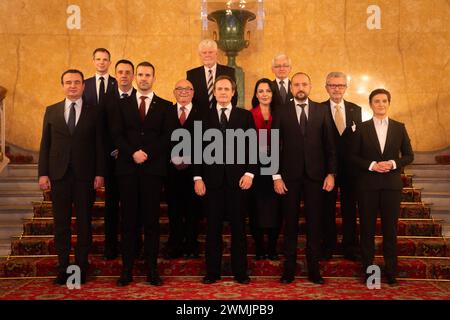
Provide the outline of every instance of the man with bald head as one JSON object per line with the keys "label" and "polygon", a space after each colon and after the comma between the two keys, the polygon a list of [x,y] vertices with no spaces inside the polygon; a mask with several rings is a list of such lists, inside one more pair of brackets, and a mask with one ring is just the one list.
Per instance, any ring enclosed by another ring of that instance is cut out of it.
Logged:
{"label": "man with bald head", "polygon": [[292,68],[291,59],[285,54],[277,54],[272,60],[272,71],[276,77],[272,82],[275,89],[273,96],[273,100],[272,104],[275,106],[283,105],[287,103],[293,98],[290,88],[289,74]]}
{"label": "man with bald head", "polygon": [[[200,212],[199,197],[195,195],[194,189],[192,187],[192,177],[193,147],[190,155],[184,154],[171,158],[168,170],[168,179],[166,184],[167,192],[169,224],[169,240],[168,240],[166,257],[170,259],[175,259],[184,255],[185,258],[199,258],[199,251],[197,238],[198,232],[198,224],[200,216]],[[174,130],[183,129],[188,130],[191,136],[194,137],[194,121],[201,121],[200,112],[198,106],[193,105],[192,101],[194,94],[194,88],[190,81],[183,79],[176,83],[173,91],[176,102],[171,108],[170,115]]]}
{"label": "man with bald head", "polygon": [[323,209],[324,195],[323,190],[330,192],[334,187],[334,177],[336,173],[336,156],[330,115],[326,107],[309,99],[309,94],[311,90],[311,79],[306,73],[298,72],[291,78],[291,91],[294,98],[282,108],[277,109],[274,114],[272,130],[279,130],[282,147],[280,154],[280,166],[279,173],[273,176],[275,192],[281,196],[282,211],[284,222],[284,253],[285,257],[283,274],[280,281],[285,284],[293,282],[295,278],[298,234],[298,225],[300,201],[303,197],[305,210],[307,240],[306,253],[309,281],[322,285],[324,281],[320,274],[319,259],[320,261],[321,217]]}
{"label": "man with bald head", "polygon": [[[201,41],[198,48],[199,56],[202,62],[202,66],[192,69],[187,71],[187,78],[192,84],[195,90],[193,99],[193,103],[198,106],[203,114],[208,113],[211,108],[216,104],[216,100],[213,94],[213,85],[217,77],[224,75],[231,77],[233,81],[236,81],[234,68],[222,65],[217,62],[218,58],[218,51],[217,44],[214,40],[206,39]],[[236,91],[232,99],[232,105],[236,107],[237,101],[237,93]]]}

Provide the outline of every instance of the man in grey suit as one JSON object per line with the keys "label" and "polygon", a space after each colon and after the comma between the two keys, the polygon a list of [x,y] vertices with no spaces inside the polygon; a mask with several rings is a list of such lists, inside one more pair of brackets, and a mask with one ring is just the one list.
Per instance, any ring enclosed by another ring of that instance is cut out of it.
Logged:
{"label": "man in grey suit", "polygon": [[54,282],[61,285],[66,284],[68,276],[66,272],[69,262],[71,234],[71,222],[72,204],[76,213],[77,233],[77,243],[75,249],[75,263],[81,268],[81,283],[85,283],[88,266],[88,253],[92,242],[91,219],[91,212],[95,194],[94,190],[103,186],[104,166],[104,159],[102,135],[102,126],[100,110],[87,105],[82,98],[84,87],[84,78],[82,73],[77,70],[71,69],[64,72],[61,77],[61,81],[65,97],[63,101],[47,107],[44,118],[38,168],[39,186],[44,190],[51,189],[51,193],[53,205],[55,242],[59,265],[57,277]]}

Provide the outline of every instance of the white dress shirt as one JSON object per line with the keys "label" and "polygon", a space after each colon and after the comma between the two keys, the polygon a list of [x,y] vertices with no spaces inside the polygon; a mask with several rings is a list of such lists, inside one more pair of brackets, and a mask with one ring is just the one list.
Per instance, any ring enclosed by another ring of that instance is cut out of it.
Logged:
{"label": "white dress shirt", "polygon": [[289,86],[289,79],[287,78],[283,79],[283,80],[276,77],[276,79],[275,77],[277,84],[279,90],[281,88],[280,81],[283,81],[287,96],[288,94],[290,89]]}
{"label": "white dress shirt", "polygon": [[[187,119],[193,106],[192,107],[192,103],[190,103],[185,106],[184,105],[186,118]],[[180,118],[182,111],[181,109],[182,107],[178,102],[177,104],[178,118]]]}
{"label": "white dress shirt", "polygon": [[146,96],[149,98],[145,99],[145,114],[146,116],[149,109],[150,104],[153,98],[154,94],[155,93],[151,92],[147,94],[142,94],[138,91],[137,90],[136,95],[138,110],[141,102],[141,96]]}
{"label": "white dress shirt", "polygon": [[[304,102],[300,102],[298,99],[294,98],[294,101],[297,118],[297,122],[299,123],[302,110],[302,108],[298,105],[305,104],[307,105],[304,108],[307,119],[308,119],[309,109],[309,99],[307,98]],[[276,174],[272,176],[273,180],[277,180],[282,179],[281,175],[280,174]]]}
{"label": "white dress shirt", "polygon": [[122,98],[122,94],[124,94],[124,93],[128,95],[128,97],[131,96],[131,95],[133,91],[133,87],[131,87],[129,91],[126,92],[122,91],[119,87],[118,90],[120,98]]}
{"label": "white dress shirt", "polygon": [[109,74],[101,75],[100,75],[96,73],[95,75],[96,79],[96,86],[97,100],[99,96],[100,83],[101,83],[100,77],[103,77],[104,79],[105,93],[106,93],[108,85],[109,78]]}
{"label": "white dress shirt", "polygon": [[[230,103],[226,106],[221,106],[221,105],[217,103],[216,105],[216,109],[218,114],[219,122],[222,112],[222,108],[226,108],[226,110],[224,111],[228,121],[229,121],[230,116],[232,108],[232,104]],[[251,172],[246,172],[245,175],[251,177],[249,178],[254,178],[254,174],[250,173]],[[193,178],[195,182],[197,180],[202,180],[202,177],[200,176],[196,176]],[[223,159],[224,161],[225,163],[225,159]]]}
{"label": "white dress shirt", "polygon": [[[372,121],[373,120],[378,140],[380,147],[382,153],[384,153],[385,143],[386,145],[387,133],[389,124],[388,117],[383,118],[385,119],[380,119],[373,117]],[[376,163],[376,161],[374,161],[370,164],[369,169],[369,171],[373,171],[373,167]],[[392,162],[393,166],[393,170],[397,168],[396,163],[394,160],[388,160]]]}
{"label": "white dress shirt", "polygon": [[337,105],[339,105],[340,106],[342,118],[343,118],[343,122],[346,128],[346,119],[345,104],[343,99],[339,104],[338,102],[338,104],[333,101],[330,98],[330,106],[334,123],[336,120],[335,116],[337,111],[335,107]]}
{"label": "white dress shirt", "polygon": [[82,107],[82,98],[77,99],[76,101],[72,101],[66,98],[65,100],[64,117],[67,125],[68,122],[70,111],[71,104],[74,102],[76,103],[75,108],[75,116],[76,114],[75,121],[75,125],[77,124],[81,113]]}
{"label": "white dress shirt", "polygon": [[215,65],[210,68],[209,68],[205,66],[204,65],[205,74],[206,84],[208,84],[209,74],[209,70],[212,70],[213,82],[214,83],[216,77],[217,63]]}

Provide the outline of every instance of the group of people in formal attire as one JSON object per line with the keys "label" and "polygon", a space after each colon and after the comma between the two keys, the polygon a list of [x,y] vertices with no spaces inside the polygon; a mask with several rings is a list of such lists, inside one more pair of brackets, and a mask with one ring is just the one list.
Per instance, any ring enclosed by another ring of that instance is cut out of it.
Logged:
{"label": "group of people in formal attire", "polygon": [[[309,281],[323,285],[319,261],[331,259],[336,252],[338,239],[336,229],[336,200],[339,193],[343,227],[342,249],[345,259],[362,261],[364,280],[369,276],[365,271],[374,261],[374,242],[377,213],[381,215],[386,278],[391,285],[396,283],[397,265],[396,238],[402,185],[401,170],[414,159],[411,144],[404,124],[387,117],[392,95],[385,89],[376,89],[368,96],[373,115],[371,120],[362,123],[361,107],[343,99],[347,86],[347,76],[341,72],[331,72],[326,78],[325,88],[330,98],[321,104],[310,99],[311,80],[308,74],[299,71],[289,78],[292,68],[291,61],[285,53],[275,56],[271,62],[275,80],[263,78],[255,83],[251,111],[236,107],[237,95],[234,69],[217,63],[217,42],[208,39],[200,42],[198,52],[203,65],[187,71],[186,77],[175,84],[173,92],[176,102],[172,103],[156,95],[153,89],[156,71],[151,62],[143,61],[136,66],[129,60],[118,60],[115,65],[115,79],[107,73],[112,60],[108,49],[98,47],[92,55],[97,74],[85,80],[80,70],[70,69],[61,74],[61,83],[66,99],[46,108],[39,158],[39,185],[44,190],[50,189],[53,203],[55,241],[58,258],[58,271],[55,284],[65,284],[69,276],[72,205],[76,213],[77,241],[75,248],[75,263],[81,268],[81,283],[87,282],[88,254],[92,243],[91,214],[97,188],[105,186],[105,260],[115,260],[120,252],[123,268],[116,285],[125,286],[133,282],[133,269],[136,259],[145,259],[147,282],[155,287],[164,284],[157,267],[160,239],[160,207],[163,191],[168,205],[169,233],[165,254],[166,259],[198,259],[200,255],[198,236],[200,219],[206,218],[205,260],[207,269],[202,283],[211,284],[221,280],[224,222],[229,221],[231,233],[231,266],[234,279],[238,284],[250,283],[247,254],[246,222],[248,217],[250,230],[255,243],[255,259],[279,260],[278,244],[279,234],[283,234],[283,271],[279,282],[288,284],[294,281],[296,275],[300,209],[302,200],[306,224],[306,256]],[[194,148],[176,159],[170,155],[175,143],[170,137],[176,129],[186,129],[193,137],[195,123],[201,121],[202,130],[217,129],[222,133],[224,141],[223,154],[229,153],[226,130],[268,130],[267,141],[259,141],[260,151],[271,154],[271,131],[277,130],[279,135],[279,168],[274,175],[262,175],[259,170],[265,164],[249,162],[249,140],[245,144],[245,162],[236,161],[238,149],[234,150],[234,162],[207,164],[186,160],[195,153]],[[359,212],[360,238],[357,232],[357,208]]]}

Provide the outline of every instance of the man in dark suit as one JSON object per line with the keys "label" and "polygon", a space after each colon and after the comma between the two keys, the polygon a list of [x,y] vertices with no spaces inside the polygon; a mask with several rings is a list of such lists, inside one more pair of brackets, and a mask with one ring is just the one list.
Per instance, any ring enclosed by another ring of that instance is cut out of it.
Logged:
{"label": "man in dark suit", "polygon": [[105,113],[105,137],[106,165],[105,188],[105,214],[104,218],[105,224],[105,249],[104,256],[106,260],[112,260],[116,258],[118,254],[118,231],[119,209],[119,191],[117,181],[115,174],[116,160],[118,154],[118,150],[113,141],[112,134],[112,126],[114,126],[115,109],[118,108],[119,101],[136,93],[136,89],[132,85],[134,77],[134,66],[132,62],[128,60],[119,60],[115,66],[115,73],[117,81],[117,87],[115,87],[111,95],[108,96],[107,101],[104,105]]}
{"label": "man in dark suit", "polygon": [[397,227],[400,208],[402,183],[401,176],[401,169],[413,161],[414,156],[409,137],[404,124],[387,117],[391,100],[391,95],[386,89],[376,89],[370,94],[369,99],[370,106],[373,112],[373,118],[362,123],[356,133],[350,156],[353,164],[358,168],[359,174],[358,180],[361,251],[362,257],[363,271],[366,283],[369,276],[366,272],[368,267],[373,264],[375,249],[374,239],[376,227],[377,213],[380,212],[383,238],[383,253],[387,280],[390,285],[396,284],[397,262]]}
{"label": "man in dark suit", "polygon": [[291,59],[287,55],[283,54],[279,54],[273,58],[272,63],[272,71],[275,75],[275,78],[272,82],[274,90],[273,95],[273,100],[272,104],[275,106],[281,106],[285,104],[290,102],[293,97],[290,88],[289,74],[292,68]]}
{"label": "man in dark suit", "polygon": [[339,187],[343,234],[342,245],[344,258],[351,260],[357,260],[357,249],[358,243],[356,231],[356,211],[355,170],[352,170],[348,157],[352,137],[362,121],[361,107],[343,99],[347,86],[347,78],[345,74],[341,72],[332,72],[327,75],[325,87],[329,95],[330,99],[322,103],[328,107],[328,109],[333,119],[333,129],[338,161],[338,169],[335,183],[336,187],[330,192],[325,192],[325,206],[323,222],[322,257],[326,260],[331,259],[337,244],[336,219],[336,211],[337,187]]}
{"label": "man in dark suit", "polygon": [[291,89],[294,99],[287,104],[285,108],[280,108],[275,112],[273,120],[273,129],[279,130],[281,145],[279,174],[273,176],[275,191],[282,196],[282,210],[284,221],[284,252],[285,258],[283,274],[280,280],[283,284],[294,282],[296,265],[299,209],[301,196],[303,196],[305,209],[307,232],[307,244],[306,253],[309,281],[322,285],[324,281],[320,274],[319,262],[320,256],[321,224],[321,217],[323,209],[323,190],[330,191],[334,188],[334,178],[337,168],[335,147],[333,137],[331,118],[326,106],[308,99],[311,88],[311,81],[307,74],[299,72],[294,75],[291,80]]}
{"label": "man in dark suit", "polygon": [[82,98],[84,83],[83,74],[77,70],[71,69],[64,72],[61,77],[61,81],[66,99],[47,108],[44,117],[42,139],[41,139],[38,169],[39,185],[43,190],[51,189],[54,219],[55,246],[58,257],[58,273],[55,284],[65,285],[68,277],[66,270],[70,263],[69,259],[71,239],[71,224],[72,204],[76,213],[77,235],[77,243],[75,249],[75,262],[81,269],[81,283],[85,283],[88,266],[88,254],[92,242],[91,219],[91,212],[94,200],[95,190],[103,186],[104,166],[104,156],[102,136],[101,110],[89,106]]}
{"label": "man in dark suit", "polygon": [[[206,248],[206,274],[202,282],[206,284],[211,284],[221,279],[222,237],[222,232],[224,217],[228,216],[231,227],[231,266],[235,281],[242,284],[247,284],[251,281],[247,274],[247,250],[245,226],[244,201],[245,193],[252,185],[253,178],[256,171],[256,165],[249,164],[249,141],[245,145],[245,155],[238,154],[234,141],[227,141],[225,133],[228,129],[234,130],[241,129],[245,131],[254,128],[253,117],[249,111],[232,106],[232,98],[237,86],[229,76],[221,76],[216,79],[214,86],[214,94],[217,102],[214,106],[206,115],[203,122],[203,130],[212,129],[219,130],[223,138],[223,161],[214,162],[208,165],[210,159],[203,159],[203,165],[194,165],[194,186],[196,194],[200,196],[205,196],[205,213],[207,221]],[[226,145],[234,147],[234,158],[232,162],[225,161],[227,152]],[[244,163],[236,161],[239,156],[246,156]]]}
{"label": "man in dark suit", "polygon": [[[194,105],[198,106],[203,114],[205,114],[217,103],[213,94],[213,86],[215,79],[222,75],[226,75],[232,78],[234,82],[236,81],[234,68],[233,68],[217,63],[218,55],[218,50],[216,42],[209,39],[205,39],[200,42],[199,47],[199,55],[203,65],[201,66],[187,71],[187,80],[193,84],[194,88],[194,96],[192,101]],[[236,107],[237,99],[237,93],[236,91],[232,99],[232,105]]]}
{"label": "man in dark suit", "polygon": [[93,63],[96,70],[96,74],[92,77],[86,79],[85,84],[85,88],[83,96],[84,100],[90,105],[94,106],[97,105],[101,105],[106,102],[108,96],[112,94],[116,86],[117,86],[115,78],[108,74],[108,70],[111,63],[111,57],[110,53],[107,49],[103,48],[96,48],[93,53]]}
{"label": "man in dark suit", "polygon": [[[201,209],[198,196],[195,193],[192,187],[194,144],[192,144],[188,154],[181,153],[171,155],[171,159],[168,171],[168,177],[166,185],[167,189],[168,211],[170,227],[167,254],[168,259],[180,258],[183,254],[186,258],[199,258],[199,245],[197,240],[198,232],[198,226]],[[186,80],[181,80],[176,83],[173,93],[176,99],[176,102],[171,109],[171,116],[175,125],[174,130],[187,130],[192,138],[194,136],[194,121],[202,121],[198,107],[192,104],[192,98],[194,94],[193,84]],[[171,146],[175,146],[176,142],[174,141]]]}
{"label": "man in dark suit", "polygon": [[151,90],[155,79],[155,68],[150,62],[141,62],[136,68],[136,76],[137,90],[136,94],[121,100],[117,109],[117,123],[113,130],[114,142],[118,149],[118,156],[116,164],[116,174],[118,175],[120,198],[122,209],[121,223],[122,227],[122,253],[123,269],[120,277],[117,282],[118,286],[127,286],[132,280],[132,271],[136,254],[136,236],[138,232],[139,220],[142,219],[144,230],[144,254],[148,269],[147,281],[152,285],[158,286],[163,284],[157,269],[157,259],[159,248],[159,222],[160,200],[162,184],[167,171],[167,156],[170,129],[169,118],[170,102],[160,98]]}

